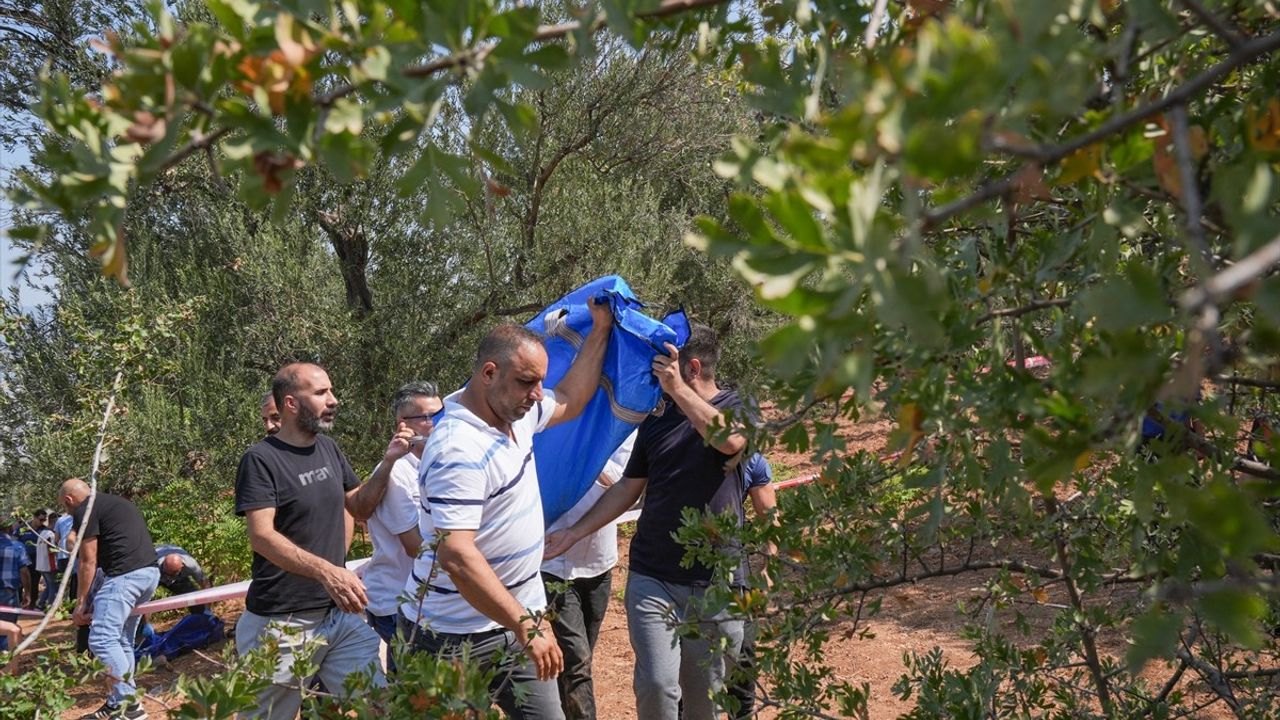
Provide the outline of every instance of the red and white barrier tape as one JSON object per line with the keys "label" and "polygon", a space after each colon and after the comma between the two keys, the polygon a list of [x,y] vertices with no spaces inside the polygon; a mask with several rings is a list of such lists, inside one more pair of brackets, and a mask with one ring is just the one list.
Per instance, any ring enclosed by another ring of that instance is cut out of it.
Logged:
{"label": "red and white barrier tape", "polygon": [[31,617],[40,618],[45,614],[42,612],[26,609],[0,605],[0,615],[8,614],[23,617]]}

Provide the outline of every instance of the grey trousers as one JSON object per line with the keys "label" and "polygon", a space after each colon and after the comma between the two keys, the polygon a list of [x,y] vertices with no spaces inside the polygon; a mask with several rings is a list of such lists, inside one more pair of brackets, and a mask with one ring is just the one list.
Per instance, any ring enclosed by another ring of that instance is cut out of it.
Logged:
{"label": "grey trousers", "polygon": [[[717,650],[721,638],[728,640],[729,662],[736,662],[743,637],[743,620],[731,618],[726,609],[706,618],[694,617],[690,601],[703,595],[703,588],[665,582],[632,571],[628,576],[624,599],[631,642],[635,655],[633,686],[636,698],[637,716],[645,720],[714,720],[723,709],[713,704],[712,693],[724,689],[726,656]],[[681,638],[670,620],[673,616],[676,622],[698,622],[701,638]]]}
{"label": "grey trousers", "polygon": [[249,716],[274,720],[290,720],[298,715],[302,702],[302,688],[309,685],[310,678],[299,678],[292,672],[296,656],[309,641],[318,643],[310,662],[318,669],[316,675],[328,691],[340,695],[344,692],[344,681],[350,673],[373,669],[376,684],[385,684],[379,656],[380,638],[361,616],[333,608],[280,616],[262,616],[245,611],[236,625],[236,642],[238,654],[243,655],[261,646],[267,638],[277,638],[280,650],[280,655],[272,685],[259,696],[257,711]]}

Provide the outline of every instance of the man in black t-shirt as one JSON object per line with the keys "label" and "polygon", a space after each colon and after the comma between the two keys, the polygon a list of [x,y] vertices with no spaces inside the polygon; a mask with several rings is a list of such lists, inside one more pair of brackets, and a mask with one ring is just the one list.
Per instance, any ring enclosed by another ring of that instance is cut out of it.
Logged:
{"label": "man in black t-shirt", "polygon": [[405,429],[394,436],[370,481],[361,485],[344,455],[327,433],[332,429],[337,403],[328,375],[320,366],[299,363],[285,366],[273,378],[272,391],[280,416],[280,430],[253,445],[242,458],[236,478],[235,511],[245,517],[253,554],[252,579],[246,600],[246,610],[235,627],[237,650],[244,655],[273,637],[281,650],[273,685],[260,694],[257,717],[294,718],[301,707],[300,678],[293,676],[294,656],[306,643],[316,646],[310,663],[317,668],[316,675],[331,692],[341,693],[348,673],[372,669],[377,683],[384,681],[379,665],[380,638],[361,617],[368,601],[361,580],[344,566],[348,542],[344,509],[358,520],[367,520],[382,499],[392,465],[408,451],[411,432]]}
{"label": "man in black t-shirt", "polygon": [[80,536],[79,573],[80,578],[93,578],[100,567],[105,580],[97,587],[82,582],[77,594],[77,604],[72,617],[77,626],[89,625],[88,647],[110,672],[111,688],[104,706],[82,718],[126,718],[133,720],[147,717],[142,705],[133,698],[137,691],[133,683],[134,664],[133,641],[140,617],[132,614],[134,608],[152,597],[160,580],[156,553],[144,518],[133,502],[115,495],[97,491],[89,513],[90,488],[83,480],[74,479],[63,482],[59,494],[62,504],[73,516],[73,526]]}
{"label": "man in black t-shirt", "polygon": [[[685,345],[680,351],[668,344],[669,356],[655,356],[653,370],[666,395],[657,410],[641,424],[624,476],[573,526],[548,536],[544,558],[555,557],[632,506],[645,492],[644,508],[631,543],[629,572],[624,599],[631,641],[636,657],[633,682],[638,716],[647,720],[711,720],[721,711],[711,702],[711,692],[724,686],[725,658],[712,651],[720,636],[726,638],[735,657],[742,640],[743,622],[724,611],[708,616],[695,616],[695,605],[712,579],[712,569],[699,563],[687,568],[680,566],[685,550],[673,539],[686,507],[709,513],[733,513],[741,523],[745,490],[734,465],[746,446],[746,438],[737,432],[714,444],[709,443],[710,428],[723,422],[725,411],[742,409],[736,392],[718,388],[714,373],[719,357],[718,339],[710,328],[695,324]],[[699,622],[702,630],[699,638],[682,638],[670,621],[671,612],[680,623]],[[740,562],[734,578],[741,585],[743,568]],[[696,667],[682,667],[682,662],[696,662]]]}

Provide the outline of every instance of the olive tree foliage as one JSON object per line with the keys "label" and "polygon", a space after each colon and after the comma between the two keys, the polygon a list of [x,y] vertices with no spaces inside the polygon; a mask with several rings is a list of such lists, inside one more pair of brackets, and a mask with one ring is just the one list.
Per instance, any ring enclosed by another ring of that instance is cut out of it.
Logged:
{"label": "olive tree foliage", "polygon": [[118,26],[146,18],[144,3],[138,0],[4,0],[0,4],[0,146],[10,151],[37,138],[41,129],[28,113],[28,107],[40,98],[39,75],[46,68],[67,75],[76,84],[86,87],[96,85],[106,76],[106,60],[89,48],[87,41],[89,34],[104,28]]}
{"label": "olive tree foliage", "polygon": [[[308,202],[307,173],[328,172],[336,185],[369,181],[387,167],[400,187],[422,189],[421,236],[455,247],[432,284],[425,264],[378,263],[370,281],[371,313],[381,313],[377,274],[441,297],[452,312],[432,337],[456,354],[467,325],[520,309],[519,286],[554,288],[565,261],[596,257],[591,231],[615,226],[603,212],[528,231],[528,220],[555,215],[555,198],[633,202],[639,225],[714,197],[717,185],[637,187],[639,172],[612,176],[642,134],[619,113],[592,112],[574,130],[557,135],[556,99],[540,97],[549,72],[590,75],[601,49],[625,40],[628,60],[647,61],[651,50],[688,47],[688,60],[732,80],[765,126],[719,129],[738,134],[714,169],[736,187],[725,218],[707,211],[687,240],[705,259],[677,254],[679,271],[654,271],[692,286],[721,258],[753,286],[758,306],[788,318],[758,344],[786,416],[759,427],[760,439],[812,450],[825,469],[818,484],[783,495],[782,524],[750,528],[748,547],[779,546],[768,564],[775,588],[710,594],[761,622],[762,699],[788,717],[866,714],[868,690],[838,675],[822,658],[829,633],[863,634],[887,587],[965,575],[983,586],[970,606],[976,666],[955,670],[940,652],[909,656],[896,692],[916,702],[912,716],[1189,716],[1205,698],[1240,717],[1273,717],[1278,651],[1270,636],[1274,592],[1276,459],[1267,435],[1246,438],[1242,407],[1268,409],[1280,318],[1275,175],[1280,148],[1280,35],[1271,3],[1186,0],[641,1],[570,4],[559,14],[519,3],[386,0],[252,2],[207,0],[217,23],[175,23],[161,15],[154,31],[107,43],[123,69],[93,94],[51,77],[39,112],[53,134],[44,166],[14,197],[27,208],[77,219],[104,271],[124,281],[133,264],[132,214],[151,186],[202,162],[239,188],[242,201],[285,220]],[[846,454],[835,423],[881,407],[899,420],[894,463]],[[716,562],[726,523],[694,517],[684,534],[692,553]],[[601,143],[551,162],[599,119]],[[541,189],[539,179],[574,165],[593,170]],[[1140,444],[1144,417],[1164,426],[1164,440]],[[36,245],[48,236],[35,225],[12,234]],[[643,92],[622,81],[633,108],[646,108]],[[1046,356],[1052,365],[1032,373],[1030,357]],[[680,168],[681,152],[653,156]]]}
{"label": "olive tree foliage", "polygon": [[[447,389],[465,382],[478,338],[497,321],[522,320],[582,282],[612,271],[625,276],[659,313],[682,304],[723,331],[734,349],[728,360],[745,383],[753,380],[745,349],[769,321],[728,265],[686,247],[682,239],[699,213],[722,216],[730,185],[711,168],[726,139],[756,122],[721,73],[689,66],[682,53],[657,49],[638,55],[619,42],[602,48],[589,72],[556,72],[537,88],[516,88],[511,97],[534,108],[534,121],[521,135],[545,154],[512,158],[493,178],[495,192],[486,197],[458,197],[457,214],[440,220],[424,213],[438,193],[457,189],[403,180],[415,157],[377,151],[363,176],[342,183],[328,166],[308,166],[295,172],[297,203],[277,217],[232,193],[242,178],[221,148],[179,164],[149,184],[132,189],[127,211],[130,289],[100,275],[97,261],[83,252],[94,222],[84,215],[56,220],[36,242],[17,233],[13,241],[56,278],[53,303],[26,315],[13,303],[5,308],[0,361],[6,381],[0,416],[13,430],[0,445],[0,472],[13,502],[48,505],[60,480],[86,473],[100,414],[117,368],[127,369],[117,410],[109,428],[102,487],[138,498],[158,540],[178,541],[223,577],[244,574],[250,557],[240,521],[233,517],[230,494],[239,456],[261,433],[256,411],[274,370],[293,359],[319,362],[328,369],[341,402],[336,434],[360,474],[371,470],[393,428],[388,402],[398,386],[411,379],[430,379]],[[465,79],[442,100],[433,140],[463,156],[474,133],[509,150],[519,145],[503,124],[486,119],[469,126],[461,101]],[[31,177],[52,177],[68,139],[52,133],[27,170]],[[179,21],[197,22],[208,13],[198,4],[180,7]],[[616,156],[625,135],[635,148],[651,143],[663,150]],[[383,129],[362,130],[376,143]]]}

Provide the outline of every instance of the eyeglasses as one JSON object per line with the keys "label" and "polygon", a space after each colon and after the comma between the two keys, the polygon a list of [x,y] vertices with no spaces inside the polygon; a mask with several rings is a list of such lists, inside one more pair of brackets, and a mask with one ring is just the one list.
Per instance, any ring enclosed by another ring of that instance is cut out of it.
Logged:
{"label": "eyeglasses", "polygon": [[400,419],[403,421],[418,420],[434,421],[433,420],[434,415],[426,414],[418,415],[406,416]]}

